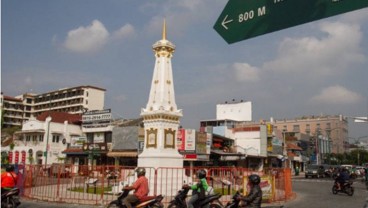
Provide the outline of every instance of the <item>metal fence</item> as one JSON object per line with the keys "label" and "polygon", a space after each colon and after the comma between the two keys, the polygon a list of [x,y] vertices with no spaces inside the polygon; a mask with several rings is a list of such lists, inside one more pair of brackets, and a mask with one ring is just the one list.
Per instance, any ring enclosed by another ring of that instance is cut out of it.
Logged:
{"label": "metal fence", "polygon": [[[44,165],[27,165],[18,167],[19,178],[17,184],[20,189],[23,197],[47,201],[84,204],[99,205],[104,205],[115,199],[117,194],[124,186],[133,184],[136,179],[134,172],[135,167],[117,166],[85,166],[63,165],[54,165],[45,167]],[[146,177],[149,179],[150,191],[149,195],[156,195],[161,194],[165,197],[163,202],[167,205],[174,197],[183,184],[197,183],[196,172],[199,168],[207,170],[207,182],[212,187],[213,191],[222,195],[221,200],[224,203],[230,201],[233,194],[238,190],[245,195],[249,187],[247,187],[247,177],[251,174],[257,174],[261,176],[262,180],[260,184],[264,195],[263,200],[267,203],[287,200],[293,196],[291,180],[291,169],[266,169],[260,172],[244,168],[230,167],[196,167],[192,169],[188,167],[182,168],[154,168],[146,167]]]}

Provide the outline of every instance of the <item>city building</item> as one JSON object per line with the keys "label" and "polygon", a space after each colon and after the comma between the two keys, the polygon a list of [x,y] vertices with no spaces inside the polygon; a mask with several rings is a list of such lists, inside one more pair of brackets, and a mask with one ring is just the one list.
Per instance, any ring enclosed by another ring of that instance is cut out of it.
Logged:
{"label": "city building", "polygon": [[7,128],[11,127],[16,126],[20,128],[23,123],[24,119],[23,118],[24,107],[23,102],[21,99],[8,96],[4,96],[2,92],[1,95],[1,103],[0,101],[1,106],[3,119],[2,128]]}
{"label": "city building", "polygon": [[291,119],[275,120],[271,119],[271,122],[274,128],[278,129],[284,132],[288,132],[301,133],[309,136],[311,141],[315,143],[316,147],[318,147],[317,152],[322,153],[343,153],[348,151],[348,120],[341,115],[332,116],[328,115],[324,116],[304,116],[299,118]]}
{"label": "city building", "polygon": [[62,112],[66,112],[74,114],[81,114],[89,110],[100,110],[104,109],[104,105],[105,89],[88,85],[86,86],[80,86],[56,90],[39,94],[27,93],[14,97],[6,96],[1,93],[1,107],[4,111],[4,126],[2,127],[20,126],[32,117],[36,117],[45,112],[51,111]]}
{"label": "city building", "polygon": [[7,152],[9,163],[20,164],[36,164],[40,165],[42,164],[47,165],[55,163],[64,163],[65,156],[62,152],[71,142],[74,137],[79,137],[84,135],[80,126],[81,120],[81,115],[70,114],[62,112],[44,112],[36,118],[32,118],[28,121],[24,123],[20,131],[15,132],[14,141],[13,140],[14,145],[11,149],[9,145],[1,150]]}

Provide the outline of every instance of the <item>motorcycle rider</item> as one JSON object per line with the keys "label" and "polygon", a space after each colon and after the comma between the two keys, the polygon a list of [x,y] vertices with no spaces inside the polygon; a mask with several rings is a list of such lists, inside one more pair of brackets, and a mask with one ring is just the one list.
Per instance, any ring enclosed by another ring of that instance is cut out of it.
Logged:
{"label": "motorcycle rider", "polygon": [[251,189],[248,195],[244,196],[239,195],[238,199],[246,203],[247,205],[246,207],[256,208],[260,208],[261,207],[262,197],[262,191],[259,185],[261,180],[259,176],[255,174],[253,174],[248,177],[249,181],[250,189]]}
{"label": "motorcycle rider", "polygon": [[141,200],[148,195],[149,191],[148,179],[145,176],[146,171],[145,168],[139,167],[134,171],[138,174],[137,175],[138,179],[136,180],[132,186],[127,186],[122,189],[129,190],[135,189],[133,190],[135,190],[133,195],[129,195],[123,199],[123,203],[125,204],[127,208],[132,208],[132,206],[131,204],[139,202]]}
{"label": "motorcycle rider", "polygon": [[9,190],[15,187],[16,185],[17,179],[17,175],[14,171],[14,166],[12,165],[7,165],[5,170],[7,171],[1,174],[1,192],[4,193]]}
{"label": "motorcycle rider", "polygon": [[347,169],[346,168],[342,168],[341,172],[340,173],[337,177],[335,181],[335,184],[336,182],[338,188],[336,189],[340,190],[341,190],[341,189],[343,186],[345,182],[349,181],[350,177]]}
{"label": "motorcycle rider", "polygon": [[198,183],[194,185],[190,186],[189,185],[185,185],[183,186],[187,188],[190,187],[193,191],[193,192],[192,196],[188,202],[188,208],[194,208],[194,203],[198,200],[203,199],[205,196],[205,190],[206,192],[208,188],[208,184],[206,180],[206,171],[203,169],[201,169],[197,171],[197,177],[200,179]]}

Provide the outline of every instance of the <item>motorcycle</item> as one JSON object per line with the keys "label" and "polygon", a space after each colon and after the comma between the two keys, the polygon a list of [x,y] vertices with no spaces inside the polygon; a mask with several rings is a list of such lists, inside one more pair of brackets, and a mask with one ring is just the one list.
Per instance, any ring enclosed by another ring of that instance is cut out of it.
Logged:
{"label": "motorcycle", "polygon": [[352,196],[354,193],[354,187],[352,187],[353,182],[351,181],[347,181],[349,182],[345,182],[342,186],[340,190],[338,190],[338,186],[337,183],[339,182],[335,182],[332,188],[332,193],[335,194],[340,193],[338,192],[345,193],[350,196]]}
{"label": "motorcycle", "polygon": [[[133,207],[138,208],[164,208],[164,206],[161,201],[162,201],[164,197],[161,195],[157,195],[159,196],[148,196],[144,199],[135,204],[133,204]],[[111,208],[115,207],[120,208],[126,208],[126,205],[123,204],[123,199],[129,195],[130,190],[125,190],[124,188],[123,192],[119,193],[118,198],[115,200],[110,202],[107,208]]]}
{"label": "motorcycle", "polygon": [[226,208],[238,208],[240,203],[240,199],[239,198],[241,195],[238,191],[233,195],[232,200],[233,201],[228,202],[225,207]]}
{"label": "motorcycle", "polygon": [[8,191],[3,191],[1,194],[1,208],[15,208],[19,206],[21,204],[19,200],[19,194],[20,190],[18,188],[14,188]]}
{"label": "motorcycle", "polygon": [[[219,194],[210,194],[206,196],[204,197],[206,198],[197,201],[194,205],[195,208],[203,208],[207,207],[212,208],[222,208],[223,206],[219,199],[222,196]],[[190,187],[184,186],[183,186],[181,190],[179,190],[177,194],[174,198],[169,204],[168,208],[187,208],[186,198],[187,198]]]}

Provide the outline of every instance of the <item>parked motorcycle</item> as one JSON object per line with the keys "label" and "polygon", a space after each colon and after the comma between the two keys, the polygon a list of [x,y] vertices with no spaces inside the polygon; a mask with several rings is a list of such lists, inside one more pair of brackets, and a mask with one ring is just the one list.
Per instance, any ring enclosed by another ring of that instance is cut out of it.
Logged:
{"label": "parked motorcycle", "polygon": [[[159,196],[148,196],[143,200],[142,200],[135,204],[133,204],[133,207],[138,208],[164,208],[164,206],[161,201],[162,201],[164,197],[161,195],[157,195]],[[116,207],[119,208],[126,208],[126,205],[123,204],[123,199],[129,194],[130,190],[125,190],[124,188],[123,192],[119,193],[117,200],[111,201],[107,207],[110,208]]]}
{"label": "parked motorcycle", "polygon": [[1,208],[15,208],[19,206],[21,204],[19,200],[19,194],[20,190],[18,188],[14,188],[8,191],[3,191],[1,194]]}
{"label": "parked motorcycle", "polygon": [[[209,207],[212,208],[222,208],[223,206],[219,199],[222,196],[219,194],[210,194],[206,196],[205,197],[205,198],[201,200],[198,200],[194,205],[195,208]],[[168,208],[187,208],[186,198],[187,198],[190,187],[183,186],[181,190],[179,190],[177,194],[174,198],[169,204]]]}
{"label": "parked motorcycle", "polygon": [[335,194],[340,193],[338,192],[345,193],[350,196],[352,196],[354,193],[354,187],[352,187],[353,182],[351,181],[347,181],[349,182],[345,182],[342,186],[340,190],[338,190],[338,187],[337,182],[335,182],[332,188],[332,193]]}

